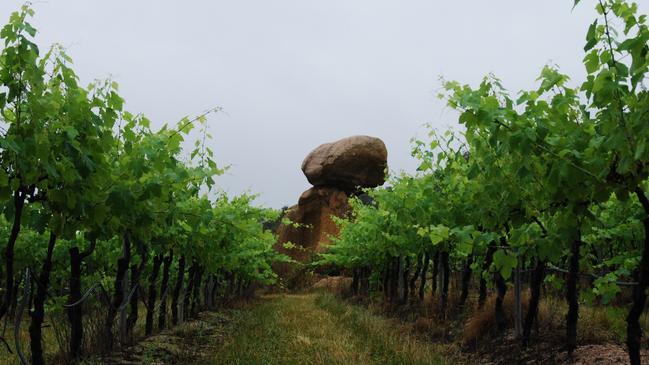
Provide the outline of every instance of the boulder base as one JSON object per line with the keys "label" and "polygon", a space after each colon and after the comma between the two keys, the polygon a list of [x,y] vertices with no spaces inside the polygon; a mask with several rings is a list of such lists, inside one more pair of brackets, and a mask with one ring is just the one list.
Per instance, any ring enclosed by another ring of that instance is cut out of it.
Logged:
{"label": "boulder base", "polygon": [[385,171],[387,164],[387,150],[383,141],[377,138],[366,136],[353,136],[334,142],[324,144],[311,151],[302,164],[302,170],[311,184],[315,186],[328,186],[335,187],[348,192],[354,191],[358,187],[375,187],[381,185],[385,182]]}
{"label": "boulder base", "polygon": [[[329,187],[314,187],[301,194],[298,204],[286,210],[286,217],[300,226],[296,227],[281,224],[277,230],[278,240],[275,248],[280,252],[287,254],[297,261],[302,262],[309,262],[315,253],[324,252],[323,244],[330,243],[329,235],[336,236],[339,232],[338,226],[333,221],[331,216],[342,217],[346,216],[351,209],[348,203],[348,195],[344,191]],[[291,270],[291,265],[282,265],[274,268],[281,276]],[[295,244],[296,248],[286,249],[283,245],[288,242]]]}

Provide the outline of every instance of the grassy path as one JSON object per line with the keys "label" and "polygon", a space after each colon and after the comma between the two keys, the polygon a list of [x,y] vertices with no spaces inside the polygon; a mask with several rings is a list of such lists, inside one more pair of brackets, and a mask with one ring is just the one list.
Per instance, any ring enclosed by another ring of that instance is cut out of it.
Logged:
{"label": "grassy path", "polygon": [[247,309],[236,312],[228,330],[228,335],[215,353],[196,365],[237,364],[372,364],[444,364],[450,362],[440,354],[441,347],[422,341],[402,331],[390,321],[370,314],[364,310],[347,304],[329,295],[311,294],[301,295],[277,295],[264,297],[261,301]]}

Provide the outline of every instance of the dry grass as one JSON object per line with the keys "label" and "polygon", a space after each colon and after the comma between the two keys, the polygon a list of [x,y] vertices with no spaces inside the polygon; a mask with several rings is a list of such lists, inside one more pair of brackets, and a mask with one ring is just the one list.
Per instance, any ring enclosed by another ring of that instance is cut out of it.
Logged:
{"label": "dry grass", "polygon": [[[62,364],[61,347],[67,345],[67,342],[62,343],[62,337],[65,337],[66,323],[63,318],[55,317],[53,323],[53,317],[46,315],[43,331],[43,340],[44,354],[48,364]],[[9,346],[11,353],[4,343],[0,343],[0,365],[11,365],[19,363],[15,345],[14,328],[11,324],[8,324],[4,331],[0,330],[0,334]],[[26,311],[21,324],[19,341],[24,354],[27,359],[31,357],[30,346],[29,328],[30,320],[29,316]]]}
{"label": "dry grass", "polygon": [[594,344],[597,343],[620,342],[625,338],[626,326],[625,317],[627,312],[614,314],[601,305],[597,307],[583,307],[580,311],[580,316],[578,326],[578,333],[582,342]]}
{"label": "dry grass", "polygon": [[436,327],[437,324],[435,320],[431,318],[421,317],[419,317],[414,321],[412,325],[413,329],[414,330],[419,333],[424,334],[428,333],[433,330],[432,329]]}
{"label": "dry grass", "polygon": [[[67,354],[69,346],[69,323],[67,317],[63,313],[54,315],[50,314],[46,315],[43,331],[43,341],[46,363],[55,365],[68,363]],[[105,316],[104,311],[97,311],[93,313],[86,312],[84,316],[84,354],[91,356],[97,355],[101,345],[101,337],[99,333],[102,329]],[[0,343],[0,365],[7,365],[19,363],[15,348],[15,341],[13,335],[13,327],[9,324],[6,329],[4,338],[9,345],[12,353],[9,352],[4,344]],[[30,360],[30,341],[28,329],[31,321],[26,311],[22,318],[20,340],[26,358]],[[136,342],[144,338],[144,323],[146,315],[146,308],[142,305],[138,305],[138,320],[134,328],[134,341]],[[115,340],[119,337],[115,333]],[[116,322],[120,319],[118,315]],[[155,318],[157,324],[157,314]],[[114,329],[117,330],[117,324]],[[0,337],[2,332],[0,329]]]}
{"label": "dry grass", "polygon": [[225,329],[231,318],[228,311],[221,312],[203,312],[199,314],[198,318],[184,322],[175,327],[144,339],[136,345],[130,347],[125,351],[117,351],[105,358],[95,357],[85,360],[82,365],[117,364],[155,364],[159,365],[172,364],[185,364],[195,362],[210,356],[222,344],[225,337]]}
{"label": "dry grass", "polygon": [[[496,330],[495,311],[495,307],[497,296],[494,294],[488,297],[484,305],[480,308],[476,308],[465,323],[462,338],[462,344],[466,345],[478,343],[481,338],[490,334]],[[513,291],[509,290],[506,295],[503,302],[503,309],[509,326],[513,328],[514,316],[514,295]],[[529,292],[524,292],[521,297],[523,313],[526,313],[529,305]]]}
{"label": "dry grass", "polygon": [[[619,306],[589,305],[582,303],[580,307],[578,326],[578,343],[583,344],[596,344],[613,343],[622,344],[626,336],[626,324],[625,319],[628,308]],[[533,334],[554,334],[560,336],[564,335],[565,329],[565,316],[567,312],[567,304],[563,298],[550,296],[541,299]],[[463,345],[477,344],[484,338],[494,333],[496,328],[494,312],[495,302],[495,296],[490,296],[483,307],[472,312],[465,323],[462,338]],[[513,294],[509,290],[503,304],[509,327],[513,327]],[[645,333],[649,330],[649,315],[645,312],[641,319],[641,324]],[[525,292],[522,299],[524,316],[529,302],[529,292]]]}
{"label": "dry grass", "polygon": [[457,350],[453,345],[434,343],[413,333],[412,326],[402,322],[396,318],[389,319],[370,313],[364,308],[347,304],[331,295],[322,295],[316,298],[316,304],[336,317],[339,323],[352,332],[357,339],[361,339],[360,350],[367,353],[369,357],[380,363],[403,364],[419,364],[452,363],[457,361]]}
{"label": "dry grass", "polygon": [[318,290],[323,290],[327,291],[336,295],[345,295],[351,292],[351,288],[352,282],[352,278],[348,277],[338,276],[333,276],[329,277],[326,277],[316,282],[311,288]]}

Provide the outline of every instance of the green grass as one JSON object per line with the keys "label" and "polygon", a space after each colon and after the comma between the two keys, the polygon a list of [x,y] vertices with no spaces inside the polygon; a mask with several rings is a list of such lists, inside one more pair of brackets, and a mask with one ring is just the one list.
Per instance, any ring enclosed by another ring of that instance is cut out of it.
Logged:
{"label": "green grass", "polygon": [[[407,324],[375,314],[370,309],[351,304],[331,294],[322,293],[270,295],[217,312],[203,312],[200,317],[142,341],[127,352],[141,364],[217,365],[222,364],[288,364],[438,364],[461,363],[463,359],[457,344],[443,344],[415,334],[413,323]],[[580,317],[578,327],[580,343],[624,343],[626,329],[626,308],[613,306],[593,306],[583,305],[580,309]],[[563,335],[562,326],[566,309],[565,301],[560,298],[549,297],[544,299],[541,305],[539,316],[547,331]],[[58,351],[52,326],[44,328],[46,349],[50,364]],[[17,359],[2,347],[0,351],[0,365],[18,364]],[[29,356],[28,322],[23,324],[21,335],[25,352]],[[426,323],[423,332],[429,334],[440,329],[435,323]],[[649,329],[649,315],[645,312],[641,322],[646,333]],[[141,314],[136,333],[143,332],[144,307]],[[14,345],[9,330],[7,339]],[[60,325],[67,324],[62,318]]]}
{"label": "green grass", "polygon": [[364,309],[347,304],[329,294],[304,294],[267,296],[252,307],[233,313],[234,318],[225,332],[229,334],[220,348],[215,353],[196,365],[237,364],[301,364],[446,364],[452,361],[442,355],[444,348],[439,345],[432,344],[411,335],[399,325],[393,322],[371,314]]}
{"label": "green grass", "polygon": [[[12,324],[12,320],[8,320],[9,324],[4,332],[4,339],[13,353],[9,352],[5,344],[0,343],[0,365],[11,365],[20,364],[15,348],[14,328]],[[43,329],[43,344],[46,361],[50,361],[58,355],[60,347],[57,341],[51,316],[46,316],[45,325]],[[19,334],[21,346],[26,359],[30,359],[31,354],[30,349],[30,342],[29,331],[30,319],[27,313],[23,315]],[[61,321],[57,318],[56,323],[59,329],[61,323],[66,323]],[[2,327],[0,327],[0,336],[3,336]]]}

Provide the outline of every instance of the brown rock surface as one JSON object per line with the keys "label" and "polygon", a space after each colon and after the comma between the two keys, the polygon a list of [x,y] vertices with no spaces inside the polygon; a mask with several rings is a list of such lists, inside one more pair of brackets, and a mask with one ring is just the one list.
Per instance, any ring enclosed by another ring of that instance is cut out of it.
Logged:
{"label": "brown rock surface", "polygon": [[[315,253],[324,252],[322,244],[330,242],[329,235],[337,235],[340,231],[330,216],[344,217],[350,210],[347,193],[332,187],[313,187],[302,194],[297,205],[289,208],[286,213],[286,217],[300,226],[280,225],[277,232],[278,240],[275,248],[280,252],[287,254],[297,261],[302,262],[309,262]],[[282,265],[274,269],[283,276],[291,270],[291,265]],[[293,243],[296,247],[287,250],[283,245],[288,242]]]}
{"label": "brown rock surface", "polygon": [[352,191],[357,187],[375,187],[383,184],[385,180],[385,169],[387,165],[387,150],[383,141],[377,138],[366,136],[353,136],[334,142],[324,144],[311,151],[302,164],[302,170],[311,184],[315,186],[334,186],[346,191]]}

